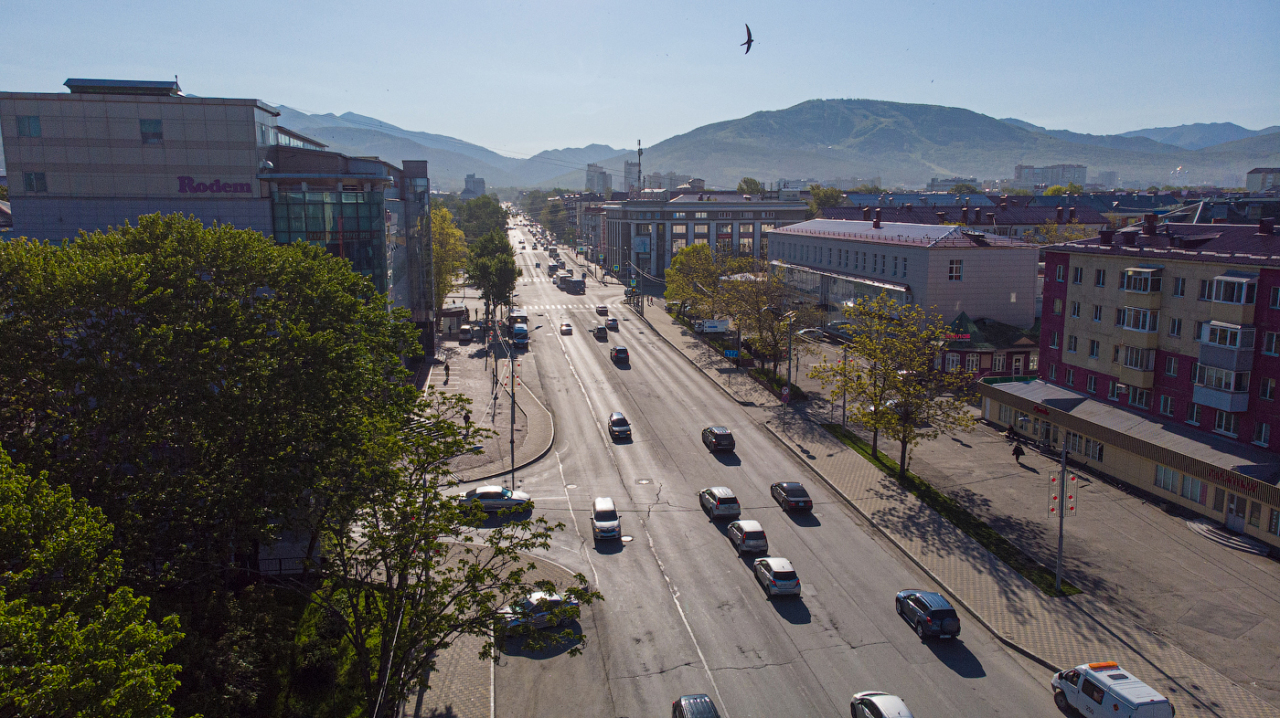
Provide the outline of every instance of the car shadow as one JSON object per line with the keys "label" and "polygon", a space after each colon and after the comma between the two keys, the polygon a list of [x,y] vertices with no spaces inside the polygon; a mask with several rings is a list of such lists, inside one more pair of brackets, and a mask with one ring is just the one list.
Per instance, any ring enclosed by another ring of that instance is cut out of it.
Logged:
{"label": "car shadow", "polygon": [[622,363],[614,362],[615,366],[620,370],[627,371],[631,370],[631,367],[629,363]]}
{"label": "car shadow", "polygon": [[[503,643],[501,651],[505,656],[526,658],[537,660],[546,660],[566,653],[576,646],[583,642],[582,629],[579,621],[573,620],[559,628],[552,628],[542,629],[543,639],[549,639],[549,644],[536,649],[530,646],[528,637],[520,636],[507,638]],[[571,628],[576,634],[573,638],[565,640],[556,640],[553,634]]]}
{"label": "car shadow", "polygon": [[804,602],[802,596],[775,596],[771,602],[776,612],[785,620],[794,625],[804,625],[812,622],[811,614]]}
{"label": "car shadow", "polygon": [[821,525],[821,521],[814,514],[811,510],[807,512],[784,512],[794,525],[802,527],[816,527]]}
{"label": "car shadow", "polygon": [[605,555],[615,555],[621,553],[625,546],[624,542],[620,539],[594,539],[594,549],[598,554]]}
{"label": "car shadow", "polygon": [[526,509],[524,510],[507,513],[500,512],[487,514],[482,524],[482,528],[491,529],[501,527],[510,522],[522,520],[532,517],[532,509]]}
{"label": "car shadow", "polygon": [[925,643],[939,660],[962,678],[981,678],[987,675],[980,661],[959,638],[954,639],[927,639]]}
{"label": "car shadow", "polygon": [[627,437],[616,437],[611,440],[615,445],[622,444],[629,444],[633,443],[633,438],[629,436]]}
{"label": "car shadow", "polygon": [[742,463],[741,459],[734,452],[714,452],[714,456],[722,465],[729,466],[740,466]]}

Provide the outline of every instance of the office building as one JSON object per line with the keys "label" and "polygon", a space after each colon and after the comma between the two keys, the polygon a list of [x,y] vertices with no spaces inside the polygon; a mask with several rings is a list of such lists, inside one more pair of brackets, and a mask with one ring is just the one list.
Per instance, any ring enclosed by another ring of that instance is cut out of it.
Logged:
{"label": "office building", "polygon": [[889,206],[837,207],[822,209],[823,218],[870,221],[874,210],[880,210],[883,221],[888,222],[931,225],[958,224],[991,234],[1033,240],[1043,236],[1046,225],[1054,225],[1061,229],[1069,225],[1078,225],[1095,233],[1110,226],[1109,220],[1091,207],[1028,206],[1022,201],[1031,198],[998,198],[998,203],[981,206],[953,205],[917,205],[911,202]]}
{"label": "office building", "polygon": [[623,191],[630,192],[641,189],[641,165],[639,161],[634,162],[628,161],[624,161],[624,182]]}
{"label": "office building", "polygon": [[599,195],[606,197],[610,196],[612,192],[612,176],[601,166],[593,163],[587,165],[585,187],[586,192]]}

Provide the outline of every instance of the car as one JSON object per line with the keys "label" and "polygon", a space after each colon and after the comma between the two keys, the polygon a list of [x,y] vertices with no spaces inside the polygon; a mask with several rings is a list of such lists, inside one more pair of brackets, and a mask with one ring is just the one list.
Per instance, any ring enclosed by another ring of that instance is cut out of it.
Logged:
{"label": "car", "polygon": [[729,517],[737,518],[741,514],[740,504],[736,496],[729,488],[720,486],[707,488],[698,493],[701,506],[714,518]]}
{"label": "car", "polygon": [[602,304],[596,306],[596,313],[599,315],[607,315],[609,312],[608,307]]}
{"label": "car", "polygon": [[513,508],[525,508],[530,502],[530,496],[522,491],[513,491],[501,486],[492,485],[478,487],[467,491],[463,498],[466,503],[477,503],[487,512],[491,513]]}
{"label": "car", "polygon": [[563,625],[573,620],[573,611],[564,609],[577,609],[580,603],[572,597],[563,597],[557,593],[537,591],[529,594],[526,598],[518,600],[509,605],[499,609],[498,613],[502,628],[510,629],[525,626],[540,628]]}
{"label": "car", "polygon": [[692,694],[682,696],[672,703],[672,718],[721,718],[713,701],[707,694]]}
{"label": "car", "polygon": [[611,330],[618,330],[619,324],[617,318],[611,317],[606,320],[605,325],[606,329]]}
{"label": "car", "polygon": [[813,328],[806,328],[796,332],[797,336],[812,340],[822,340],[827,336],[826,333],[819,329]]}
{"label": "car", "polygon": [[632,432],[631,427],[622,412],[612,412],[608,419],[608,429],[610,437],[614,439],[630,439]]}
{"label": "car", "polygon": [[560,333],[563,335],[570,335],[574,332],[571,323],[565,322],[560,325]]}
{"label": "car", "polygon": [[603,539],[621,539],[620,519],[613,500],[607,497],[599,497],[594,500],[593,504],[592,523],[593,537],[598,540]]}
{"label": "car", "polygon": [[877,691],[864,691],[854,695],[851,701],[850,710],[852,718],[914,718],[903,700],[897,696]]}
{"label": "car", "polygon": [[729,524],[727,528],[727,534],[730,541],[739,555],[748,552],[768,552],[768,543],[766,534],[760,523],[754,520],[738,520]]}
{"label": "car", "polygon": [[734,451],[736,447],[734,438],[730,429],[722,426],[710,426],[703,429],[701,433],[702,441],[709,451]]}
{"label": "car", "polygon": [[756,578],[770,598],[776,595],[800,595],[801,591],[800,581],[793,567],[787,559],[780,557],[765,557],[756,560],[753,565]]}
{"label": "car", "polygon": [[770,494],[784,511],[794,510],[799,511],[812,511],[812,500],[803,485],[798,482],[775,482],[770,487]]}
{"label": "car", "polygon": [[922,639],[931,636],[942,638],[956,638],[961,630],[959,618],[956,611],[946,598],[937,593],[918,589],[909,589],[898,592],[895,597],[895,608],[898,614],[914,627],[918,636]]}
{"label": "car", "polygon": [[629,356],[627,348],[623,346],[614,346],[610,352],[610,359],[616,363],[623,364],[629,364]]}
{"label": "car", "polygon": [[459,327],[459,342],[471,342],[475,337],[475,329],[469,324],[464,324]]}
{"label": "car", "polygon": [[608,331],[605,325],[602,324],[595,327],[593,331],[594,336],[598,339],[607,339],[608,335]]}

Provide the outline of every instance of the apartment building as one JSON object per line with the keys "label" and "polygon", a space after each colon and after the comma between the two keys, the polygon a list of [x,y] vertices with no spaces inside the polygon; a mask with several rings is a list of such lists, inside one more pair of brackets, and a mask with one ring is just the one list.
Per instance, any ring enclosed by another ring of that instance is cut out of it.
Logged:
{"label": "apartment building", "polygon": [[1118,232],[1106,230],[1096,238],[1052,246],[1045,251],[1044,311],[1040,336],[1040,381],[983,387],[989,420],[1011,425],[1059,448],[1064,440],[1077,459],[1095,469],[1280,548],[1280,439],[1270,435],[1280,424],[1276,382],[1280,375],[1280,240],[1269,218],[1254,225],[1158,224],[1152,214],[1142,223]]}

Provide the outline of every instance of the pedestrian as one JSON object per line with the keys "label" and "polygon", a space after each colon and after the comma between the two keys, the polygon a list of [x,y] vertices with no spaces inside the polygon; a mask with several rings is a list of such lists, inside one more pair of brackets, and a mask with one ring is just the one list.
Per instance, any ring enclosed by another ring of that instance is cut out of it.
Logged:
{"label": "pedestrian", "polygon": [[447,360],[444,365],[445,378],[446,384],[449,380],[450,372],[450,366]]}
{"label": "pedestrian", "polygon": [[1025,452],[1020,444],[1015,444],[1015,445],[1012,451],[1012,454],[1018,464],[1021,465],[1021,460],[1025,453]]}
{"label": "pedestrian", "polygon": [[471,416],[469,412],[464,412],[463,420],[464,418],[464,441],[469,438],[470,427],[471,423]]}

